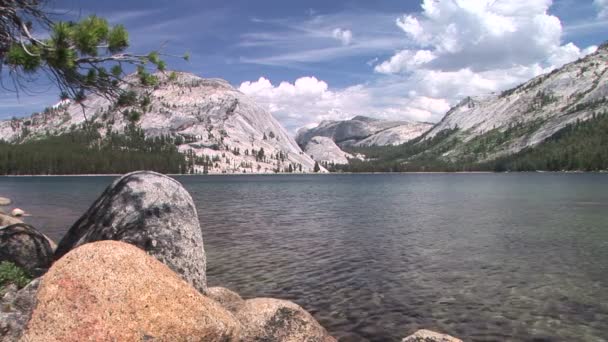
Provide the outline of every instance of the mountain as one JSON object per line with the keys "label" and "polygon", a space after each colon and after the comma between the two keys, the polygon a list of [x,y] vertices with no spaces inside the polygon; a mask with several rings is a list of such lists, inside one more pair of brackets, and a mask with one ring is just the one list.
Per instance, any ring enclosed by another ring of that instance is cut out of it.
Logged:
{"label": "mountain", "polygon": [[348,160],[356,157],[341,150],[332,139],[327,137],[315,136],[308,141],[304,149],[305,153],[315,160],[324,165],[327,164],[348,164]]}
{"label": "mountain", "polygon": [[451,148],[443,153],[442,157],[453,161],[466,159],[478,161],[485,161],[516,153],[539,144],[570,124],[590,119],[601,110],[606,110],[608,103],[608,45],[605,44],[596,52],[544,75],[535,78],[517,87],[498,94],[466,98],[448,112],[443,119],[424,136],[424,140],[431,139],[441,132],[452,130],[459,131],[450,137],[454,143]]}
{"label": "mountain", "polygon": [[346,148],[348,153],[363,153],[369,161],[354,161],[351,165],[338,167],[341,171],[435,171],[514,170],[518,171],[537,170],[608,170],[608,44],[603,44],[596,52],[544,75],[539,76],[519,86],[501,93],[466,98],[448,112],[443,119],[424,134],[400,146],[375,146]]}
{"label": "mountain", "polygon": [[303,152],[295,141],[269,112],[257,104],[249,97],[234,88],[224,80],[201,78],[192,74],[171,72],[173,73],[156,73],[159,83],[152,91],[137,87],[134,74],[126,79],[129,85],[125,94],[114,103],[102,97],[93,95],[87,98],[83,104],[85,109],[79,104],[64,102],[26,118],[8,120],[0,122],[0,140],[15,144],[22,144],[68,133],[91,126],[102,139],[115,134],[126,134],[133,125],[142,131],[146,138],[175,142],[179,151],[186,155],[191,165],[190,172],[227,173],[260,173],[281,172],[291,170],[295,172],[312,172],[315,162]]}
{"label": "mountain", "polygon": [[363,116],[357,116],[349,120],[339,121],[323,121],[316,127],[308,129],[301,129],[296,136],[296,140],[300,146],[306,146],[309,140],[314,137],[319,136],[331,138],[334,142],[340,146],[371,146],[398,145],[417,137],[432,127],[432,124],[415,122],[401,121],[386,121]]}

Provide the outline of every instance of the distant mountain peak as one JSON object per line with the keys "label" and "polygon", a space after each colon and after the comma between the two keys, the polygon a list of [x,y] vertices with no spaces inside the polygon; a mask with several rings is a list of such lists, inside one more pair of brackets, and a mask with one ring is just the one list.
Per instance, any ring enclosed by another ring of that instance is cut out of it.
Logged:
{"label": "distant mountain peak", "polygon": [[459,144],[453,144],[452,150],[443,153],[445,157],[455,159],[467,153],[467,143],[485,138],[493,143],[484,142],[484,160],[518,152],[525,148],[537,145],[569,124],[590,119],[599,112],[608,110],[608,47],[605,43],[600,49],[589,55],[550,72],[536,77],[518,86],[500,93],[466,98],[450,109],[443,119],[424,136],[425,140],[431,139],[443,131],[458,129]]}
{"label": "distant mountain peak", "polygon": [[[193,157],[214,159],[213,166],[207,172],[212,173],[259,173],[282,172],[288,169],[305,172],[313,171],[314,161],[304,153],[294,140],[271,114],[251,98],[231,86],[227,81],[220,79],[206,79],[190,73],[169,71],[157,74],[159,85],[150,91],[133,85],[128,88],[138,93],[145,91],[149,98],[149,104],[142,108],[137,105],[118,106],[104,98],[93,95],[84,101],[85,114],[81,105],[69,103],[34,114],[30,117],[14,120],[0,121],[0,139],[10,142],[44,138],[46,134],[57,135],[82,127],[87,121],[104,136],[109,132],[122,132],[136,119],[135,124],[141,128],[148,137],[168,136],[180,136],[185,142],[179,146],[179,151]],[[126,115],[133,111],[141,112],[139,116]],[[130,75],[126,80],[135,82],[136,76]],[[196,171],[203,172],[202,166],[195,166]]]}

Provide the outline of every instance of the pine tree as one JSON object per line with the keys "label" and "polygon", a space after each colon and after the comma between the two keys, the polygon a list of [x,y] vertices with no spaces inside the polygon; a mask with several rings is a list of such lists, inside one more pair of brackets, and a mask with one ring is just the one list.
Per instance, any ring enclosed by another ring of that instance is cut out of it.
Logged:
{"label": "pine tree", "polygon": [[[77,22],[54,22],[43,9],[45,1],[39,0],[0,1],[0,62],[9,68],[16,90],[27,87],[21,81],[31,74],[45,75],[57,85],[64,97],[75,99],[83,99],[90,92],[110,98],[115,98],[123,92],[121,85],[124,76],[123,65],[133,65],[137,67],[137,74],[142,85],[153,86],[156,82],[156,78],[148,72],[147,65],[151,65],[156,69],[162,71],[166,70],[166,64],[160,57],[160,52],[154,51],[147,54],[135,54],[127,51],[129,44],[128,32],[123,25],[110,25],[105,19],[92,15]],[[47,31],[34,33],[34,28]],[[45,35],[49,38],[38,38]]]}
{"label": "pine tree", "polygon": [[312,170],[316,173],[320,172],[320,167],[318,162],[315,162],[314,169]]}

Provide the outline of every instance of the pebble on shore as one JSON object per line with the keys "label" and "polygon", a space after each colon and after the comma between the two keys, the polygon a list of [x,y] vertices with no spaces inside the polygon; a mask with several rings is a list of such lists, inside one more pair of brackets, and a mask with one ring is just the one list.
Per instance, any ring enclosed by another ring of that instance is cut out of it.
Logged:
{"label": "pebble on shore", "polygon": [[16,217],[21,217],[25,215],[25,211],[19,208],[14,208],[11,212],[11,216]]}
{"label": "pebble on shore", "polygon": [[0,206],[7,206],[11,204],[12,202],[9,198],[1,197],[0,198]]}

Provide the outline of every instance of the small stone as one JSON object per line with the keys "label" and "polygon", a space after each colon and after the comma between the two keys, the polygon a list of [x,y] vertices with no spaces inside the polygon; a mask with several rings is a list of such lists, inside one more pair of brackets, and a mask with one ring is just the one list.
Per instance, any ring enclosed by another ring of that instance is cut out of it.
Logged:
{"label": "small stone", "polygon": [[15,208],[11,211],[11,215],[14,217],[21,217],[25,215],[25,211],[19,208]]}
{"label": "small stone", "polygon": [[430,330],[422,329],[417,331],[413,334],[404,338],[401,342],[464,342],[459,339],[446,334],[442,334]]}
{"label": "small stone", "polygon": [[9,198],[1,197],[0,198],[0,206],[7,206],[11,204],[12,202]]}

